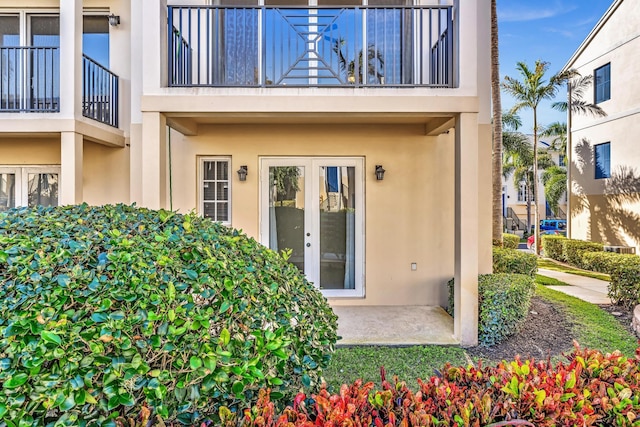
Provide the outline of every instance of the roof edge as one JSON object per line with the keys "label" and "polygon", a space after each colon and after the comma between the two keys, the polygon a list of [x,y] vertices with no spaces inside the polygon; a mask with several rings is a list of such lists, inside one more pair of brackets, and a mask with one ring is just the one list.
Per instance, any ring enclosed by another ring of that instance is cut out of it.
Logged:
{"label": "roof edge", "polygon": [[591,42],[596,35],[613,14],[622,3],[625,0],[615,0],[596,24],[594,27],[572,55],[562,69],[563,72],[571,68],[580,54],[582,53]]}

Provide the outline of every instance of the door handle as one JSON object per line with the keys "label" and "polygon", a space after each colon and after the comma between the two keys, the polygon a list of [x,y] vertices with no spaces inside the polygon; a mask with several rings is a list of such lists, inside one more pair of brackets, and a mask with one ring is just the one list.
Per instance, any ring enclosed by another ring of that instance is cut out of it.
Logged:
{"label": "door handle", "polygon": [[311,246],[311,243],[307,243],[306,246],[309,247]]}

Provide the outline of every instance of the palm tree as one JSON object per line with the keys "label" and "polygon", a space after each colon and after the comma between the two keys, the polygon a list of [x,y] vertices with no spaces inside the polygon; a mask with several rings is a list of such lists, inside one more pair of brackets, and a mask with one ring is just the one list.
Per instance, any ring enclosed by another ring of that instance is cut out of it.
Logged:
{"label": "palm tree", "polygon": [[[555,166],[549,154],[545,151],[541,150],[534,156],[533,148],[528,137],[520,132],[514,131],[505,131],[503,134],[503,143],[505,156],[504,160],[503,169],[504,177],[507,178],[513,175],[514,186],[518,188],[522,182],[524,184],[526,193],[525,198],[527,206],[527,231],[531,229],[532,223],[531,219],[532,203],[536,204],[538,199],[536,194],[537,182],[534,178],[537,174],[537,169],[545,169]],[[538,162],[534,165],[534,159]]]}
{"label": "palm tree", "polygon": [[558,212],[559,202],[561,198],[567,191],[567,170],[563,167],[554,165],[543,171],[542,178],[542,182],[544,186],[545,197],[547,202],[555,217],[558,217]]}
{"label": "palm tree", "polygon": [[498,28],[497,9],[497,0],[491,0],[491,77],[493,120],[493,146],[492,169],[492,192],[493,212],[492,233],[493,245],[502,247],[503,243],[502,236],[503,231],[502,192],[502,154],[503,150],[502,143],[503,138],[502,131],[503,122],[501,100],[499,66]]}
{"label": "palm tree", "polygon": [[551,142],[550,149],[564,153],[566,152],[567,144],[567,124],[563,122],[553,122],[544,128],[540,135],[542,137],[553,138]]}
{"label": "palm tree", "polygon": [[[524,109],[531,109],[533,112],[533,136],[534,140],[533,149],[533,176],[538,177],[538,136],[539,132],[537,118],[537,111],[541,101],[553,99],[557,93],[562,84],[568,80],[571,76],[568,72],[554,75],[547,82],[544,78],[550,64],[537,59],[534,69],[530,69],[526,63],[522,62],[518,62],[516,69],[521,73],[522,81],[508,76],[506,76],[502,84],[502,88],[516,99],[516,105],[510,110],[515,113]],[[534,210],[534,243],[535,253],[539,254],[539,214],[536,202]],[[534,200],[538,200],[536,187],[534,184]]]}

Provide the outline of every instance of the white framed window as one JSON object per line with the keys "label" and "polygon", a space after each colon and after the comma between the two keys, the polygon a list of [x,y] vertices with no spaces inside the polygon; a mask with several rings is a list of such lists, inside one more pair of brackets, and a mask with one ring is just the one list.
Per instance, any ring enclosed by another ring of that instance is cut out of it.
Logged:
{"label": "white framed window", "polygon": [[231,220],[231,157],[199,157],[199,163],[198,183],[199,189],[199,213],[204,217],[230,226]]}
{"label": "white framed window", "polygon": [[45,206],[57,206],[59,202],[60,167],[55,165],[50,166],[0,166],[0,212],[14,207],[25,206],[32,207],[40,205]]}
{"label": "white framed window", "polygon": [[[524,182],[520,182],[518,190],[518,196],[517,201],[520,202],[527,202],[529,198],[529,189],[526,183],[523,181]],[[531,200],[532,202],[536,199],[535,198],[533,194],[531,194]]]}

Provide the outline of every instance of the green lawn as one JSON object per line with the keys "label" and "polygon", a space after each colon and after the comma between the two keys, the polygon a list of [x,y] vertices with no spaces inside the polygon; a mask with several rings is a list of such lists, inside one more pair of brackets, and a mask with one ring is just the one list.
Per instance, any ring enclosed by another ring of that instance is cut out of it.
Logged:
{"label": "green lawn", "polygon": [[[342,383],[349,384],[360,378],[380,385],[380,367],[384,365],[389,381],[396,375],[412,387],[416,385],[417,378],[430,378],[436,369],[440,370],[448,362],[454,365],[467,365],[470,360],[462,347],[432,346],[392,347],[377,346],[337,348],[330,365],[323,374],[332,392],[337,392]],[[624,328],[616,318],[595,305],[557,291],[548,288],[543,285],[567,285],[564,283],[538,274],[537,279],[536,295],[562,307],[574,324],[577,340],[582,347],[595,348],[607,353],[619,349],[628,357],[633,357],[637,346],[637,339]],[[567,352],[571,349],[573,343],[567,343]],[[500,360],[490,361],[496,363]]]}
{"label": "green lawn", "polygon": [[553,278],[542,275],[537,274],[536,277],[536,283],[546,286],[567,286],[568,284]]}
{"label": "green lawn", "polygon": [[584,270],[569,266],[565,264],[558,263],[550,259],[546,258],[538,258],[538,268],[542,268],[552,270],[583,276],[606,281],[610,281],[610,276],[606,274],[600,273]]}
{"label": "green lawn", "polygon": [[338,348],[332,358],[331,364],[323,374],[332,392],[338,392],[340,385],[344,383],[349,384],[360,378],[366,381],[372,381],[380,385],[380,367],[384,365],[388,381],[391,381],[394,375],[398,376],[400,380],[405,381],[410,387],[415,389],[417,385],[417,378],[429,378],[434,375],[434,369],[441,370],[445,363],[449,362],[454,365],[468,365],[464,349],[458,347],[434,346],[390,347],[379,346]]}
{"label": "green lawn", "polygon": [[570,319],[575,323],[574,330],[577,336],[577,340],[582,347],[594,348],[606,352],[611,352],[617,349],[621,351],[628,357],[633,357],[638,344],[638,339],[627,331],[614,316],[595,305],[557,291],[538,285],[536,289],[536,295],[562,306]]}

